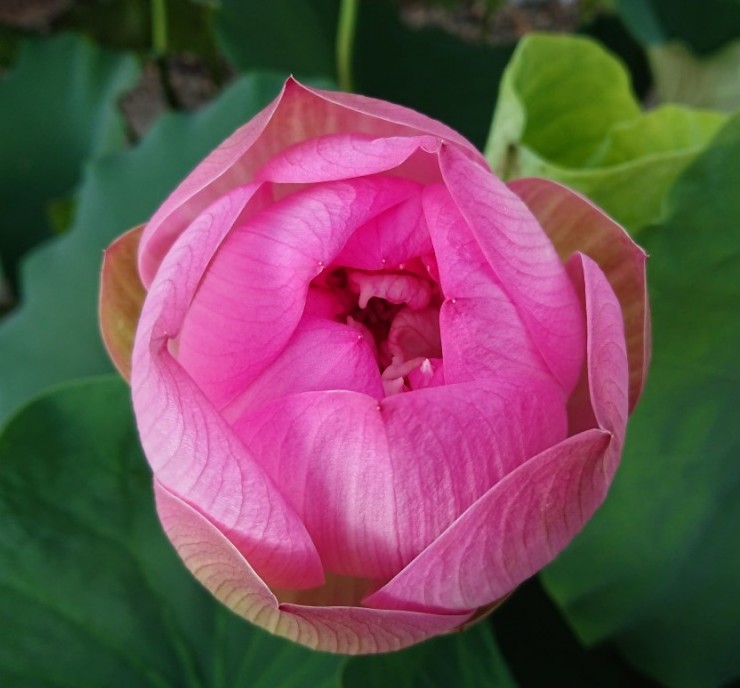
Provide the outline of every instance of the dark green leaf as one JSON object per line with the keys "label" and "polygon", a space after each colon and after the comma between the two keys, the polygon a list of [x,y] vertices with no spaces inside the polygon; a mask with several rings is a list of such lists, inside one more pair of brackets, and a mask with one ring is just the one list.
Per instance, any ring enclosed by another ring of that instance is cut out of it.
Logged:
{"label": "dark green leaf", "polygon": [[238,126],[246,121],[277,94],[283,80],[275,76],[263,75],[242,78],[227,89],[217,101],[195,114],[173,114],[164,116],[137,148],[98,161],[89,166],[80,192],[76,219],[69,233],[34,253],[24,265],[24,304],[0,322],[0,421],[21,403],[48,385],[73,378],[112,370],[101,343],[97,322],[97,294],[102,251],[117,235],[146,220],[177,183],[200,159]]}
{"label": "dark green leaf", "polygon": [[49,214],[49,206],[69,194],[79,181],[83,163],[87,159],[120,148],[124,142],[123,122],[115,107],[122,92],[133,85],[139,73],[133,58],[102,51],[87,41],[70,35],[63,35],[50,39],[24,42],[16,68],[0,82],[0,130],[2,134],[2,154],[0,158],[0,206],[3,210],[0,231],[0,255],[9,280],[15,282],[18,259],[38,242],[52,236],[53,230]]}
{"label": "dark green leaf", "polygon": [[319,686],[327,688],[336,684],[344,659],[310,651],[262,632],[222,607],[192,578],[163,535],[154,512],[150,473],[140,452],[131,414],[128,388],[119,379],[103,378],[63,387],[35,401],[10,421],[0,437],[0,620],[0,685],[21,688],[63,686],[82,688],[149,686],[164,688],[259,688]]}
{"label": "dark green leaf", "polygon": [[586,648],[579,642],[554,604],[548,597],[537,578],[533,578],[522,585],[491,617],[499,645],[518,684],[524,688],[552,688],[556,686],[571,688],[657,688],[657,684],[638,673],[621,658],[613,645],[603,645],[596,648]]}
{"label": "dark green leaf", "polygon": [[617,7],[620,15],[629,28],[642,42],[649,44],[677,40],[687,44],[697,53],[706,53],[716,50],[728,42],[740,38],[740,3],[736,0],[703,0],[699,2],[692,0],[617,0]]}
{"label": "dark green leaf", "polygon": [[388,0],[366,0],[360,3],[354,58],[355,87],[359,92],[408,106],[441,120],[461,132],[479,147],[483,145],[495,103],[500,79],[514,46],[493,46],[466,42],[438,28],[416,29],[401,23],[395,3]]}
{"label": "dark green leaf", "polygon": [[386,688],[389,684],[396,688],[479,688],[515,688],[515,684],[496,644],[489,625],[482,621],[465,632],[434,639],[400,652],[388,654],[353,658],[348,663],[344,672],[342,685],[346,688]]}
{"label": "dark green leaf", "polygon": [[219,44],[230,61],[241,71],[249,71],[259,68],[276,69],[294,73],[299,76],[318,75],[331,77],[335,76],[335,55],[334,48],[338,17],[338,0],[231,0],[221,0],[215,26]]}
{"label": "dark green leaf", "polygon": [[740,425],[736,416],[740,403],[740,231],[740,166],[740,118],[738,114],[721,130],[709,148],[682,174],[670,194],[666,221],[640,236],[651,257],[648,274],[654,325],[654,357],[645,393],[631,422],[623,462],[607,502],[587,528],[545,573],[546,584],[580,635],[587,643],[613,637],[634,664],[672,686],[717,686],[740,674],[740,598],[736,592],[740,573],[740,548],[736,545],[740,526]]}

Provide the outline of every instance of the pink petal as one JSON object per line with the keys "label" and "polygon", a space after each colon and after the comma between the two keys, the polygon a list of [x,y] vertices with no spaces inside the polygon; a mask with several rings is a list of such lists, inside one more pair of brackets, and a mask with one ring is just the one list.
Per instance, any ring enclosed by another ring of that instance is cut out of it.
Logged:
{"label": "pink petal", "polygon": [[352,268],[368,270],[379,270],[394,268],[419,256],[430,253],[433,249],[421,206],[421,194],[416,194],[404,202],[379,215],[362,226],[354,233],[336,259],[336,264]]}
{"label": "pink petal", "polygon": [[227,407],[222,410],[222,414],[227,420],[237,418],[252,410],[256,410],[270,401],[286,395],[310,391],[333,390],[348,390],[362,393],[378,399],[383,398],[383,389],[376,359],[372,349],[362,334],[352,327],[323,319],[304,316],[287,345],[277,359]]}
{"label": "pink petal", "polygon": [[626,425],[628,372],[621,313],[617,299],[602,272],[589,258],[576,253],[569,262],[569,271],[583,298],[587,321],[587,384],[593,409],[592,414],[598,425],[551,447],[506,475],[412,562],[385,586],[367,598],[364,603],[380,607],[452,612],[486,604],[505,595],[555,557],[582,528],[605,498],[619,460]]}
{"label": "pink petal", "polygon": [[159,517],[166,532],[184,562],[197,578],[223,603],[239,615],[269,631],[317,650],[348,654],[360,654],[392,651],[420,642],[427,638],[455,630],[471,617],[471,613],[442,615],[413,612],[340,606],[324,606],[320,607],[280,603],[246,560],[220,532],[200,514],[155,482],[155,492]]}
{"label": "pink petal", "polygon": [[549,371],[518,311],[501,285],[447,190],[441,186],[431,186],[424,190],[423,206],[432,239],[436,252],[440,283],[447,299],[443,304],[439,316],[439,324],[445,369],[445,379],[448,384],[495,377],[505,371],[520,371],[528,375],[549,375]]}
{"label": "pink petal", "polygon": [[565,410],[559,385],[547,381],[519,380],[512,382],[502,377],[486,387],[475,384],[432,387],[386,398],[380,401],[351,392],[304,393],[283,398],[233,425],[304,522],[315,543],[326,569],[343,575],[388,578],[419,553],[480,495],[529,457],[565,437]]}
{"label": "pink petal", "polygon": [[329,320],[333,320],[352,309],[352,300],[348,295],[326,288],[310,285],[307,294],[304,315],[309,315],[322,318]]}
{"label": "pink petal", "polygon": [[619,302],[606,277],[595,262],[583,254],[575,253],[567,263],[568,271],[583,300],[587,319],[587,338],[586,383],[587,393],[581,396],[589,406],[579,409],[571,405],[569,412],[583,415],[587,419],[592,419],[599,428],[609,431],[614,437],[609,450],[605,467],[610,478],[616,470],[621,453],[628,415],[629,372],[622,314]]}
{"label": "pink petal", "polygon": [[397,529],[394,513],[393,474],[389,467],[388,450],[377,400],[369,396],[346,391],[309,393],[284,397],[233,423],[234,429],[255,454],[308,529],[317,546],[325,569],[339,574],[375,578],[388,578],[402,563],[398,556]]}
{"label": "pink petal", "polygon": [[274,584],[289,587],[312,587],[323,581],[323,571],[314,546],[305,528],[262,469],[171,354],[169,348],[170,339],[178,334],[185,311],[212,256],[239,217],[248,214],[250,202],[259,198],[259,186],[254,185],[234,190],[194,223],[168,254],[146,298],[137,331],[132,363],[132,394],[142,445],[157,478],[165,487],[200,511],[239,548],[262,577]]}
{"label": "pink petal", "polygon": [[425,358],[421,365],[409,373],[408,378],[410,386],[412,390],[442,385],[445,385],[443,360],[438,358]]}
{"label": "pink petal", "polygon": [[459,298],[447,300],[440,310],[439,321],[446,383],[493,379],[502,373],[552,377],[522,323],[517,311],[503,292],[499,292],[498,298]]}
{"label": "pink petal", "polygon": [[359,297],[358,304],[361,309],[366,308],[370,299],[376,297],[394,304],[407,304],[410,309],[418,311],[427,307],[431,301],[432,291],[430,282],[408,273],[396,272],[372,273],[357,271],[348,271],[348,285]]}
{"label": "pink petal", "polygon": [[387,340],[389,350],[392,356],[405,360],[421,357],[441,358],[442,350],[438,312],[433,308],[418,311],[408,308],[404,308],[393,318]]}
{"label": "pink petal", "polygon": [[375,137],[431,135],[456,145],[480,165],[485,165],[483,158],[469,142],[445,125],[401,106],[360,96],[307,88],[291,78],[285,84],[282,91],[271,104],[228,138],[194,169],[162,205],[149,222],[142,239],[139,257],[139,268],[144,286],[149,285],[163,257],[177,237],[202,210],[228,191],[253,179],[255,173],[267,160],[296,143],[329,134],[344,133],[364,134]]}
{"label": "pink petal", "polygon": [[[367,135],[351,133],[344,133],[315,137],[296,144],[286,149],[268,161],[255,175],[255,180],[279,183],[312,183],[338,180],[387,172],[403,164],[416,152],[436,153],[442,141],[430,136],[404,137],[396,136],[377,138]],[[431,156],[427,166],[439,174],[436,161]]]}
{"label": "pink petal", "polygon": [[218,409],[228,405],[276,359],[292,335],[304,311],[309,283],[332,262],[356,227],[416,192],[416,185],[404,180],[374,177],[309,187],[271,205],[245,223],[235,226],[214,258],[191,303],[179,338],[178,359]]}
{"label": "pink petal", "polygon": [[586,254],[596,262],[607,277],[619,300],[624,318],[630,373],[629,409],[633,411],[643,389],[650,357],[650,327],[646,283],[646,253],[634,243],[624,229],[583,196],[554,182],[543,179],[519,179],[510,183],[509,187],[522,199],[537,218],[564,262],[576,251]]}
{"label": "pink petal", "polygon": [[129,381],[131,372],[131,358],[136,327],[146,293],[139,278],[136,266],[136,254],[143,227],[137,227],[121,235],[105,250],[101,274],[101,283],[99,301],[99,319],[103,341],[110,358],[123,378]]}
{"label": "pink petal", "polygon": [[[448,189],[503,289],[517,309],[535,344],[552,372],[569,393],[577,382],[583,360],[584,338],[582,315],[575,292],[554,248],[534,217],[520,199],[508,189],[504,183],[452,147],[443,146],[440,155],[440,165]],[[444,292],[449,299],[457,294]]]}
{"label": "pink petal", "polygon": [[503,597],[555,557],[582,527],[604,497],[608,483],[604,478],[602,461],[611,436],[606,432],[593,429],[561,442],[526,462],[495,485],[411,563],[385,586],[365,599],[362,603],[383,608],[432,611],[447,613],[478,607]]}

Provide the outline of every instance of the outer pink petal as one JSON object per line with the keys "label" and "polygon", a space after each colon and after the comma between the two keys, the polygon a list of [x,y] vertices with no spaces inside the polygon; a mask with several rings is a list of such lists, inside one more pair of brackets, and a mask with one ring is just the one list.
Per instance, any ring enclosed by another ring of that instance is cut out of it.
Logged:
{"label": "outer pink petal", "polygon": [[286,503],[271,481],[169,351],[170,340],[178,334],[185,311],[211,257],[238,218],[247,213],[259,187],[252,186],[234,190],[195,222],[168,254],[146,298],[137,331],[132,364],[132,394],[142,445],[157,478],[163,485],[202,512],[232,541],[266,580],[285,587],[312,587],[323,581],[323,571],[314,546],[303,525]]}
{"label": "outer pink petal", "polygon": [[276,100],[227,139],[193,170],[157,211],[148,224],[142,238],[139,260],[140,273],[145,287],[150,284],[160,262],[176,238],[197,215],[217,198],[235,187],[251,181],[257,169],[273,156],[296,143],[328,134],[341,133],[366,134],[373,137],[430,135],[447,141],[459,147],[479,165],[486,166],[483,157],[468,141],[448,127],[425,116],[403,107],[365,97],[307,88],[290,78]]}
{"label": "outer pink petal", "polygon": [[585,417],[591,419],[598,427],[608,431],[614,436],[607,458],[606,469],[610,478],[616,470],[619,460],[624,439],[628,414],[629,372],[622,314],[619,302],[606,277],[597,264],[587,256],[576,252],[567,263],[569,274],[582,296],[587,316],[587,339],[588,345],[586,369],[587,398],[590,402],[590,408],[583,411]]}
{"label": "outer pink petal", "polygon": [[[448,189],[478,242],[493,271],[519,313],[549,368],[568,393],[575,387],[583,363],[584,337],[582,315],[575,292],[552,244],[527,207],[501,181],[452,147],[443,146],[440,155],[440,165]],[[456,294],[445,293],[450,298]]]}
{"label": "outer pink petal", "polygon": [[338,606],[310,607],[294,604],[279,604],[275,596],[255,572],[248,562],[216,528],[186,503],[155,483],[158,512],[165,531],[188,568],[218,599],[239,615],[271,632],[317,650],[348,654],[384,652],[400,649],[436,635],[452,631],[460,626],[470,617],[472,613],[444,615]]}
{"label": "outer pink petal", "polygon": [[416,193],[417,185],[404,180],[376,177],[328,183],[307,188],[271,205],[231,232],[214,258],[189,307],[179,340],[178,359],[216,407],[220,409],[230,403],[276,359],[292,335],[304,311],[309,283],[330,264],[355,229],[369,219]]}
{"label": "outer pink petal", "polygon": [[584,299],[587,322],[587,370],[593,415],[598,425],[544,451],[509,474],[485,494],[440,537],[385,586],[367,598],[364,603],[382,607],[442,611],[454,611],[484,605],[503,596],[554,558],[583,526],[605,498],[618,463],[626,425],[628,372],[621,313],[617,299],[600,269],[587,257],[577,254],[570,261],[569,270]]}
{"label": "outer pink petal", "polygon": [[377,400],[351,392],[307,393],[284,398],[237,422],[234,426],[304,522],[316,545],[326,569],[340,574],[388,579],[422,550],[490,486],[527,459],[565,436],[566,420],[561,390],[554,382],[500,379],[485,387],[476,384],[433,387]]}
{"label": "outer pink petal", "polygon": [[146,293],[140,281],[136,267],[136,254],[143,227],[137,227],[121,235],[105,250],[101,274],[101,282],[99,298],[99,319],[102,337],[109,356],[121,375],[128,381],[131,373],[131,358],[136,327]]}
{"label": "outer pink petal", "polygon": [[363,335],[349,326],[323,319],[304,316],[288,344],[274,363],[268,368],[231,404],[221,411],[226,419],[235,419],[259,408],[269,402],[283,396],[309,391],[344,390],[359,392],[379,399],[383,397],[383,389],[377,362],[373,351]]}
{"label": "outer pink petal", "polygon": [[650,328],[646,281],[646,254],[629,236],[625,230],[583,196],[555,182],[543,179],[519,179],[510,183],[509,187],[522,199],[537,218],[564,262],[576,251],[584,253],[594,260],[606,275],[620,302],[624,318],[630,373],[630,411],[635,407],[643,389],[650,357]]}
{"label": "outer pink petal", "polygon": [[388,584],[364,600],[363,604],[392,609],[400,608],[448,613],[483,606],[504,596],[554,558],[581,528],[603,498],[608,482],[604,479],[602,461],[611,436],[607,432],[592,429],[550,448],[513,471],[477,501],[450,527]]}

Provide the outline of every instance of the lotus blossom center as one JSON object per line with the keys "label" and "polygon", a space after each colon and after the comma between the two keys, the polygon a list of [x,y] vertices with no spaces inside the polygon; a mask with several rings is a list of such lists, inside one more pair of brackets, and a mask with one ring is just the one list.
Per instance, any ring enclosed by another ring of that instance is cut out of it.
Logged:
{"label": "lotus blossom center", "polygon": [[369,344],[377,361],[386,395],[441,384],[442,353],[439,324],[439,313],[443,298],[438,284],[425,268],[419,259],[406,263],[392,269],[373,271],[331,266],[312,281],[309,291],[309,310],[318,303],[323,316],[354,328]]}

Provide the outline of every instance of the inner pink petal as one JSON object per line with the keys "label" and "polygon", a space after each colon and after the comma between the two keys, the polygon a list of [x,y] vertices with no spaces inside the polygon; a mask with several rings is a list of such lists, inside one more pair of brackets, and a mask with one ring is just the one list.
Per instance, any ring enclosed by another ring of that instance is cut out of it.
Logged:
{"label": "inner pink petal", "polygon": [[211,263],[190,306],[179,340],[178,359],[217,407],[221,408],[233,400],[271,364],[287,344],[303,313],[309,284],[335,257],[355,229],[372,217],[403,200],[416,191],[416,185],[402,180],[377,177],[325,184],[300,191],[272,205],[232,230]]}
{"label": "inner pink petal", "polygon": [[403,308],[394,318],[391,324],[388,339],[388,347],[392,356],[407,360],[419,357],[430,358],[442,358],[442,347],[440,335],[439,313],[437,309],[413,310],[409,308]]}
{"label": "inner pink petal", "polygon": [[406,304],[413,310],[420,310],[425,308],[429,305],[432,294],[431,284],[426,280],[418,278],[408,273],[396,273],[392,272],[380,273],[372,273],[356,271],[348,271],[348,281],[350,288],[359,295],[359,308],[365,308],[371,298],[377,297],[394,304]]}
{"label": "inner pink petal", "polygon": [[[313,137],[290,146],[269,160],[255,175],[255,180],[279,183],[317,183],[377,174],[388,171],[402,164],[418,150],[436,154],[441,143],[440,139],[430,136],[407,137],[395,136],[379,138],[355,133],[341,133]],[[428,164],[436,168],[436,162],[432,157]]]}
{"label": "inner pink petal", "polygon": [[377,400],[365,395],[349,392],[309,392],[284,397],[235,422],[234,429],[259,458],[261,464],[304,523],[317,547],[325,569],[342,574],[381,579],[391,577],[402,565],[399,552],[393,472],[389,463],[388,445]]}
{"label": "inner pink petal", "polygon": [[425,189],[423,202],[430,232],[436,251],[440,282],[447,299],[442,305],[439,315],[439,327],[445,364],[445,379],[447,383],[469,381],[494,377],[506,371],[513,373],[521,371],[529,375],[550,374],[545,363],[517,309],[498,280],[480,247],[446,189],[439,185]]}
{"label": "inner pink petal", "polygon": [[433,251],[421,204],[421,194],[416,194],[407,200],[369,220],[352,235],[336,259],[337,264],[351,268],[367,270],[378,270],[394,268],[415,258]]}
{"label": "inner pink petal", "polygon": [[534,342],[554,376],[560,381],[567,393],[572,391],[579,377],[585,353],[585,336],[582,310],[574,288],[551,242],[524,203],[499,180],[451,147],[443,147],[440,153],[440,163],[447,189],[503,288],[517,309]]}
{"label": "inner pink petal", "polygon": [[330,390],[349,390],[363,393],[379,399],[383,396],[381,380],[374,352],[364,335],[354,328],[321,318],[304,316],[284,350],[272,364],[232,402],[221,411],[226,420],[236,419],[276,398],[286,395],[309,391]]}
{"label": "inner pink petal", "polygon": [[445,384],[443,360],[441,358],[424,358],[418,367],[408,373],[407,377],[411,390],[443,385]]}

